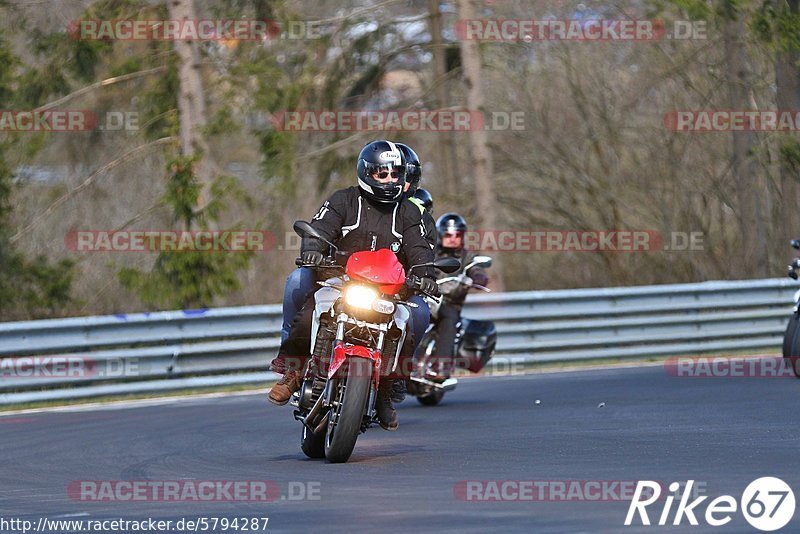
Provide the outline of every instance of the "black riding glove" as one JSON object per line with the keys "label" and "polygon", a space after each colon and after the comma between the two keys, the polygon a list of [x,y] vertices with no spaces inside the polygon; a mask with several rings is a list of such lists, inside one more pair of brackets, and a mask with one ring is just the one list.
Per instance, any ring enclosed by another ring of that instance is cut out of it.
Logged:
{"label": "black riding glove", "polygon": [[318,251],[307,251],[303,252],[301,256],[303,264],[308,265],[319,266],[322,262],[324,257],[322,253]]}
{"label": "black riding glove", "polygon": [[422,292],[432,296],[437,297],[441,296],[437,282],[429,278],[425,277],[420,277],[417,281],[417,288]]}

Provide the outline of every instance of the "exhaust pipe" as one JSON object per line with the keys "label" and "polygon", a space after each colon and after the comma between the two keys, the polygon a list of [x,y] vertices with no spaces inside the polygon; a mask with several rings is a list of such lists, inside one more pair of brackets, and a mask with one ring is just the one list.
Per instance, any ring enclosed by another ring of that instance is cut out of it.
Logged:
{"label": "exhaust pipe", "polygon": [[320,422],[313,431],[314,434],[317,435],[324,431],[328,422],[328,417],[323,417]]}
{"label": "exhaust pipe", "polygon": [[309,412],[304,419],[303,422],[309,429],[314,430],[309,426],[319,412],[322,406],[324,394],[320,394],[319,398],[317,400]]}

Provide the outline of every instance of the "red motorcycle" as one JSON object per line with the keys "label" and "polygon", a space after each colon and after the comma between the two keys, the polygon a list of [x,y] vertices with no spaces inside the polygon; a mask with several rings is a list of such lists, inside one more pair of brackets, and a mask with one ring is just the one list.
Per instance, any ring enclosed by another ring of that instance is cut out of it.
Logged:
{"label": "red motorcycle", "polygon": [[[396,373],[411,317],[409,308],[417,306],[402,299],[400,294],[405,286],[415,286],[416,278],[413,274],[408,276],[395,254],[388,249],[358,252],[349,255],[344,268],[336,260],[344,255],[305,221],[297,221],[293,228],[302,237],[321,239],[331,247],[332,252],[317,269],[330,278],[319,283],[322,287],[314,293],[314,308],[309,353],[302,386],[293,396],[294,417],[303,423],[301,449],[310,458],[323,458],[332,463],[346,462],[352,454],[358,436],[377,421],[375,406],[380,379]],[[445,272],[455,272],[461,263],[452,257],[413,267],[409,270],[432,265]]]}

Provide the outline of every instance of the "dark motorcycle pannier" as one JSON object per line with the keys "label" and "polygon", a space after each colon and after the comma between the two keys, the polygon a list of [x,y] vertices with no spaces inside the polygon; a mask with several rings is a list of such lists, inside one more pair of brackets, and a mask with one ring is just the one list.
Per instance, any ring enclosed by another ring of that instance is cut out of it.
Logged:
{"label": "dark motorcycle pannier", "polygon": [[467,369],[474,373],[481,371],[493,354],[495,349],[497,338],[497,332],[494,323],[490,321],[463,319],[464,323],[464,334],[460,340],[456,367]]}

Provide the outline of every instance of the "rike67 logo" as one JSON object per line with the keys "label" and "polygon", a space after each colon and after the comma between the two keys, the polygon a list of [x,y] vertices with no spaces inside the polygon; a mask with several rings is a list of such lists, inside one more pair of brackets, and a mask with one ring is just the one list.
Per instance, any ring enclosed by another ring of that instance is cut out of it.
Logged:
{"label": "rike67 logo", "polygon": [[[684,518],[693,526],[698,526],[698,515],[710,526],[722,526],[731,522],[738,508],[750,526],[762,531],[775,531],[787,525],[794,515],[796,503],[793,491],[783,480],[773,477],[762,477],[751,482],[745,489],[739,501],[729,495],[722,495],[708,502],[703,515],[697,509],[709,496],[699,496],[690,502],[694,480],[688,480],[681,495],[676,494],[683,485],[675,481],[668,486],[672,495],[666,495],[657,525],[664,526],[668,524],[675,499],[680,498],[671,523],[675,526],[681,525]],[[650,526],[651,522],[647,508],[661,498],[662,487],[657,481],[638,481],[624,524],[630,527],[637,512],[642,525]]]}

